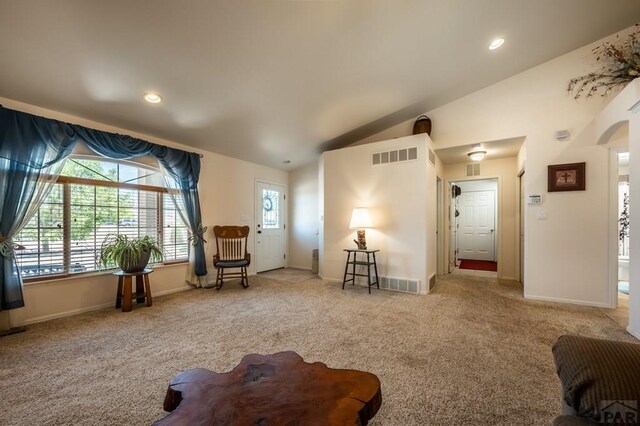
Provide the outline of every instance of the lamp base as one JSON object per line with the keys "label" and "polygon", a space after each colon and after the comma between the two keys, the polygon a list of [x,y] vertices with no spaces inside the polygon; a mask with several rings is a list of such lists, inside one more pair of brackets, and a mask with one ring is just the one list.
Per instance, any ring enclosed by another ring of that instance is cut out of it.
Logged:
{"label": "lamp base", "polygon": [[357,240],[354,240],[359,250],[366,250],[367,248],[365,233],[365,232],[364,228],[363,230],[357,230]]}

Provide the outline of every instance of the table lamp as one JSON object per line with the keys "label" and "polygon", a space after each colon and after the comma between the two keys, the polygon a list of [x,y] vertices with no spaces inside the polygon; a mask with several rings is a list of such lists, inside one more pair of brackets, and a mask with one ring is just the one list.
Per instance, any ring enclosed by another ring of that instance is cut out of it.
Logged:
{"label": "table lamp", "polygon": [[350,229],[357,229],[357,240],[353,240],[357,245],[358,249],[367,249],[365,233],[365,228],[371,228],[372,224],[371,219],[368,208],[364,207],[360,207],[358,208],[354,208],[352,213],[350,225]]}

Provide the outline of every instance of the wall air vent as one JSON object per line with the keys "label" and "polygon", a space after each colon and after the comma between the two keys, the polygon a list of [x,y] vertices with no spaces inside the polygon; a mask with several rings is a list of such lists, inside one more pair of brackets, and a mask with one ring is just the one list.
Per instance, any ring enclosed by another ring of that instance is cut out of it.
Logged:
{"label": "wall air vent", "polygon": [[374,153],[372,155],[372,165],[374,166],[390,164],[416,160],[418,159],[418,151],[417,147],[410,147],[401,149],[389,151]]}
{"label": "wall air vent", "polygon": [[470,164],[466,164],[466,176],[468,177],[475,176],[479,176],[480,174],[480,163],[468,163]]}
{"label": "wall air vent", "polygon": [[434,167],[436,164],[436,156],[434,151],[430,149],[429,150],[429,161]]}
{"label": "wall air vent", "polygon": [[416,280],[395,278],[390,277],[386,277],[380,276],[380,288],[388,290],[397,291],[415,294],[419,294],[420,281]]}

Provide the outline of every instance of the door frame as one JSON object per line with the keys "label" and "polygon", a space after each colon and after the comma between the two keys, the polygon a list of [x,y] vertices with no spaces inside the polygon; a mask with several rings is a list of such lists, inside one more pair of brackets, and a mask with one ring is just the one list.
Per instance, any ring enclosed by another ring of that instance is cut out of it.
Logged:
{"label": "door frame", "polygon": [[259,183],[271,185],[277,185],[284,188],[283,199],[283,216],[282,221],[284,228],[284,251],[285,257],[284,268],[288,268],[289,256],[288,248],[289,246],[289,229],[286,228],[288,217],[288,201],[287,197],[288,193],[288,184],[259,178],[255,178],[254,182],[253,199],[253,232],[254,236],[253,241],[253,252],[255,257],[254,268],[256,274],[258,273],[257,268],[258,255],[257,250],[257,223],[258,207],[256,202]]}
{"label": "door frame", "polygon": [[[495,215],[497,234],[495,241],[495,257],[497,260],[497,278],[502,278],[503,262],[502,255],[503,251],[502,244],[503,222],[502,220],[503,208],[503,199],[502,195],[503,191],[503,179],[499,176],[475,176],[471,177],[450,178],[445,180],[445,188],[457,182],[497,180],[496,209],[496,215]],[[450,227],[444,226],[445,230],[447,234],[445,241],[446,246],[445,251],[448,259],[448,242],[450,238]],[[450,226],[448,214],[445,219]],[[508,279],[516,279],[513,277],[505,277]]]}
{"label": "door frame", "polygon": [[614,309],[618,308],[618,281],[619,245],[618,232],[619,227],[618,204],[619,165],[618,156],[618,151],[612,147],[607,147],[609,156],[609,230],[608,234],[609,250],[609,294],[609,308]]}
{"label": "door frame", "polygon": [[[516,246],[518,249],[518,258],[516,264],[517,281],[518,279],[524,287],[525,275],[525,263],[526,265],[525,255],[526,251],[524,246],[526,243],[526,216],[527,202],[526,198],[521,201],[522,197],[526,197],[526,191],[523,191],[522,184],[522,178],[525,173],[525,164],[523,164],[517,175],[518,179],[517,181],[516,196],[518,206],[516,210],[516,230]],[[524,235],[524,244],[521,242],[521,235]]]}
{"label": "door frame", "polygon": [[442,178],[436,175],[436,192],[437,196],[436,207],[436,214],[437,218],[436,223],[436,276],[445,274],[447,262],[448,254],[445,257],[443,241],[444,237],[444,182]]}

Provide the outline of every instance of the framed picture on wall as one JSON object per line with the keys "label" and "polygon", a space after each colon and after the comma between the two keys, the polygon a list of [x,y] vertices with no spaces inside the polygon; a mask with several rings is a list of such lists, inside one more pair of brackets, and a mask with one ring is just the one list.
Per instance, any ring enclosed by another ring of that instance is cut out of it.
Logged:
{"label": "framed picture on wall", "polygon": [[578,191],[585,190],[586,186],[585,184],[586,166],[585,161],[580,163],[574,163],[554,165],[548,165],[548,192],[571,191]]}

